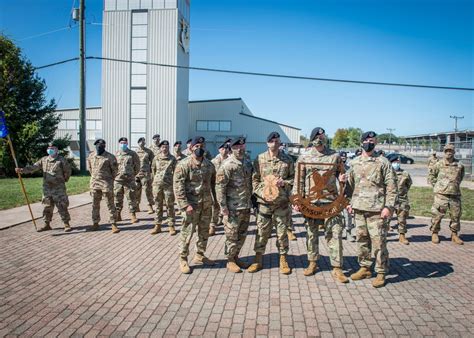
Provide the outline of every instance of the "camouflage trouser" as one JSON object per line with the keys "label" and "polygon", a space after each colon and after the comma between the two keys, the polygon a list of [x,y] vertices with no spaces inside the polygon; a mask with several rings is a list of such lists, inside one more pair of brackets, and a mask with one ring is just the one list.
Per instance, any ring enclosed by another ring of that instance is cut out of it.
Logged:
{"label": "camouflage trouser", "polygon": [[189,246],[194,232],[197,230],[198,239],[196,245],[196,253],[204,255],[207,245],[209,234],[209,226],[211,218],[211,214],[212,210],[211,203],[207,202],[208,203],[202,203],[197,206],[193,206],[194,210],[190,215],[183,211],[182,213],[183,217],[183,223],[180,235],[180,257],[186,258],[189,253]]}
{"label": "camouflage trouser", "polygon": [[128,201],[129,207],[129,211],[132,213],[136,212],[138,205],[137,197],[136,192],[137,188],[135,180],[131,180],[127,182],[120,182],[114,181],[114,195],[116,208],[117,212],[121,212],[123,207],[124,193],[126,196]]}
{"label": "camouflage trouser", "polygon": [[44,222],[50,223],[52,219],[53,214],[54,206],[56,206],[63,222],[69,222],[71,218],[68,210],[69,202],[67,194],[63,192],[59,193],[50,193],[44,192],[42,199],[43,211],[43,218]]}
{"label": "camouflage trouser", "polygon": [[280,254],[287,254],[289,250],[289,243],[287,231],[290,225],[291,214],[287,206],[274,206],[259,204],[257,216],[257,231],[254,248],[256,253],[264,253],[265,251],[267,242],[271,235],[273,224],[275,224],[277,235],[277,240],[276,242],[277,248]]}
{"label": "camouflage trouser", "polygon": [[166,205],[167,213],[167,222],[168,226],[175,226],[175,218],[174,200],[173,186],[168,187],[158,186],[155,185],[153,188],[154,197],[155,201],[156,214],[155,221],[156,224],[161,224],[163,220],[163,216],[164,210],[163,206]]}
{"label": "camouflage trouser", "polygon": [[449,227],[452,232],[458,233],[460,230],[460,220],[462,212],[461,201],[461,196],[451,195],[435,194],[434,198],[434,202],[431,211],[433,215],[431,222],[431,226],[430,230],[433,232],[438,233],[440,229],[441,220],[445,215],[448,210],[450,214],[450,223]]}
{"label": "camouflage trouser", "polygon": [[229,216],[224,218],[224,226],[226,238],[225,245],[225,254],[228,258],[232,258],[238,256],[245,241],[249,225],[250,217],[250,209],[244,209],[246,210],[229,211]]}
{"label": "camouflage trouser", "polygon": [[222,219],[222,217],[220,214],[220,208],[218,203],[216,202],[218,201],[213,201],[212,207],[212,211],[211,224],[215,226],[215,225],[219,224]]}
{"label": "camouflage trouser", "polygon": [[101,190],[90,190],[90,194],[92,198],[92,220],[94,224],[100,222],[100,203],[104,195],[109,213],[109,223],[116,223],[116,208],[114,202],[114,195],[112,191],[105,192]]}
{"label": "camouflage trouser", "polygon": [[328,246],[330,261],[332,267],[342,268],[343,262],[343,251],[342,240],[343,220],[340,214],[325,220],[319,219],[307,219],[306,230],[307,230],[306,241],[307,253],[308,261],[316,261],[319,257],[319,230],[321,225],[323,225],[325,230],[325,236]]}
{"label": "camouflage trouser", "polygon": [[145,192],[146,198],[148,202],[148,205],[152,206],[154,204],[153,191],[153,187],[152,185],[153,181],[152,177],[148,175],[149,176],[144,176],[139,178],[141,179],[137,182],[137,202],[139,205],[141,201],[142,191],[143,187],[145,187]]}
{"label": "camouflage trouser", "polygon": [[396,207],[396,211],[398,224],[398,230],[399,234],[406,234],[407,232],[407,219],[409,215],[409,213],[410,207],[408,203],[400,203],[400,205]]}
{"label": "camouflage trouser", "polygon": [[355,210],[355,219],[358,256],[358,261],[360,265],[365,267],[370,268],[373,262],[372,257],[372,252],[375,257],[375,272],[384,274],[388,273],[389,264],[389,255],[387,247],[387,236],[389,224],[389,220],[385,220],[381,218],[380,212],[367,212]]}

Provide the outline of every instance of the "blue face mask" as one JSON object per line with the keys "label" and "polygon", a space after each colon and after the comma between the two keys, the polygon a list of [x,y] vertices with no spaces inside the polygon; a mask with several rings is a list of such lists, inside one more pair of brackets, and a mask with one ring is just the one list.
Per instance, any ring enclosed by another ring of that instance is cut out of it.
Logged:
{"label": "blue face mask", "polygon": [[48,148],[47,151],[48,155],[53,156],[57,153],[56,152],[54,149]]}
{"label": "blue face mask", "polygon": [[398,162],[394,162],[393,164],[392,162],[392,166],[395,171],[401,170],[400,169],[400,163]]}
{"label": "blue face mask", "polygon": [[120,149],[124,151],[128,149],[128,144],[125,144],[121,143],[120,145]]}

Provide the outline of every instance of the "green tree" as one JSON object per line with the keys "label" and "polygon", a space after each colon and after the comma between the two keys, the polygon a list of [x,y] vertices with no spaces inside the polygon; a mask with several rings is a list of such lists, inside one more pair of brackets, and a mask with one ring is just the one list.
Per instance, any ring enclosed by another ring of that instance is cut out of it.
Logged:
{"label": "green tree", "polygon": [[377,136],[378,143],[381,144],[388,144],[391,140],[392,144],[394,142],[398,144],[400,140],[396,135],[388,133],[384,133]]}
{"label": "green tree", "polygon": [[360,138],[363,132],[360,128],[356,128],[350,127],[352,128],[348,128],[348,141],[347,148],[359,148],[360,144]]}
{"label": "green tree", "polygon": [[304,146],[304,147],[308,147],[307,146],[309,142],[309,139],[305,136],[304,135],[300,135],[300,144]]}
{"label": "green tree", "polygon": [[[44,156],[48,143],[53,141],[60,117],[55,114],[56,104],[54,100],[47,101],[45,94],[46,88],[45,81],[36,74],[33,66],[22,54],[20,49],[8,38],[0,34],[0,108],[6,113],[6,119],[12,141],[14,145],[18,161],[20,165],[31,163]],[[14,164],[6,142],[1,142],[0,147],[0,165],[7,175],[14,175]],[[61,143],[67,148],[69,138],[63,138]]]}
{"label": "green tree", "polygon": [[335,149],[339,149],[348,147],[349,141],[349,133],[347,129],[341,128],[337,129],[332,140],[332,147]]}

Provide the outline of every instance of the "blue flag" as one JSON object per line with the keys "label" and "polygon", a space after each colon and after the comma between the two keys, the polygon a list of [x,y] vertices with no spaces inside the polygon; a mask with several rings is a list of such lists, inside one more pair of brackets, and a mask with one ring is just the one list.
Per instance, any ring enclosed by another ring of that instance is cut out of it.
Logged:
{"label": "blue flag", "polygon": [[0,138],[5,138],[9,133],[6,123],[5,114],[3,111],[0,111]]}

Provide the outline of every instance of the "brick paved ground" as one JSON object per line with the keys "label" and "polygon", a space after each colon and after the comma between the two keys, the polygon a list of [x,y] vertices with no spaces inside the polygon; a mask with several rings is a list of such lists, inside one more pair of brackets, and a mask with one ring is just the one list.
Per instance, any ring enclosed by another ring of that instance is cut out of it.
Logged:
{"label": "brick paved ground", "polygon": [[[142,212],[140,216],[147,219],[133,226],[123,222],[121,234],[114,235],[108,230],[86,233],[84,225],[90,225],[90,205],[71,210],[75,231],[66,235],[60,228],[44,233],[34,233],[31,222],[0,232],[0,335],[85,336],[177,336],[345,336],[474,336],[474,289],[472,285],[474,274],[474,230],[472,224],[462,226],[466,245],[461,247],[444,240],[439,246],[431,245],[426,220],[411,219],[409,230],[411,246],[397,244],[395,232],[390,237],[391,272],[387,288],[373,289],[369,280],[336,285],[331,278],[326,244],[322,244],[321,268],[315,276],[305,278],[301,272],[306,264],[304,244],[304,228],[300,219],[295,219],[298,241],[292,242],[289,261],[294,270],[290,277],[278,274],[278,258],[273,237],[264,260],[266,269],[256,274],[233,274],[226,271],[223,257],[224,243],[221,228],[218,236],[209,239],[208,255],[220,263],[214,268],[195,268],[191,275],[183,275],[178,271],[177,256],[178,237],[170,237],[167,232],[154,236],[148,235],[153,218]],[[354,243],[345,242],[345,268],[348,274],[358,268]],[[243,256],[248,262],[252,258],[255,229],[253,224],[243,250]],[[445,225],[441,235],[449,235]],[[61,226],[55,214],[55,227]]]}

